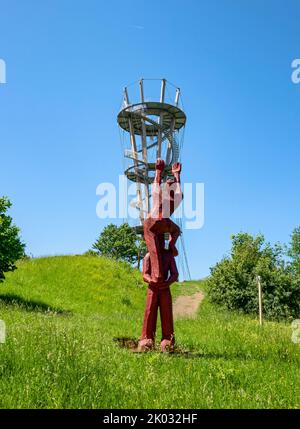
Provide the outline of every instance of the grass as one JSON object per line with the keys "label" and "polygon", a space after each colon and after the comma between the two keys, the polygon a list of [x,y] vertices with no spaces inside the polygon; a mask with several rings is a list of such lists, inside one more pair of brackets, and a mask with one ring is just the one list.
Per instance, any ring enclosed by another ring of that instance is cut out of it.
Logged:
{"label": "grass", "polygon": [[[113,337],[138,337],[140,332],[146,290],[139,273],[124,265],[102,258],[79,256],[65,256],[30,260],[20,263],[18,270],[9,274],[0,288],[0,319],[5,321],[7,329],[6,344],[0,344],[0,408],[9,408],[300,408],[300,345],[292,343],[290,325],[268,322],[260,329],[255,319],[218,308],[205,299],[196,318],[175,321],[177,344],[183,352],[172,355],[155,352],[144,354],[133,353],[114,342]],[[173,295],[193,293],[200,288],[205,291],[205,284],[200,282],[173,285]]]}

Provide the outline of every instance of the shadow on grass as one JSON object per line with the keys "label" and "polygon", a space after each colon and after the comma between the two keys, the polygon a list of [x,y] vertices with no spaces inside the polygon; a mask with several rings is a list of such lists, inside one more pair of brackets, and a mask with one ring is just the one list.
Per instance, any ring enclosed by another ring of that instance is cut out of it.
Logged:
{"label": "shadow on grass", "polygon": [[185,350],[181,350],[180,348],[175,348],[174,353],[170,354],[172,357],[176,357],[190,359],[211,359],[234,360],[236,359],[241,360],[248,360],[246,361],[255,360],[259,360],[259,357],[255,357],[244,354],[239,352],[235,353],[231,353],[223,352],[225,353],[211,352],[197,352]]}
{"label": "shadow on grass", "polygon": [[[232,360],[236,359],[243,360],[259,360],[260,356],[254,357],[240,351],[230,353],[225,351],[224,353],[218,352],[199,352],[192,350],[188,350],[175,345],[174,350],[163,354],[165,354],[173,358],[198,359],[215,359]],[[113,341],[117,343],[119,347],[128,349],[133,352],[145,353],[145,352],[139,352],[138,349],[138,339],[134,338],[122,337],[114,338],[113,337]],[[149,353],[161,352],[158,346],[151,350],[146,352]]]}
{"label": "shadow on grass", "polygon": [[36,312],[43,313],[49,315],[55,315],[66,316],[71,315],[71,311],[66,311],[56,307],[53,307],[41,301],[33,300],[28,300],[17,295],[13,294],[0,294],[0,304],[2,303],[6,305],[26,311],[31,312]]}
{"label": "shadow on grass", "polygon": [[113,341],[117,343],[118,343],[119,347],[124,348],[126,348],[132,351],[137,351],[138,347],[138,340],[134,338],[123,337],[119,337],[117,338],[113,338]]}

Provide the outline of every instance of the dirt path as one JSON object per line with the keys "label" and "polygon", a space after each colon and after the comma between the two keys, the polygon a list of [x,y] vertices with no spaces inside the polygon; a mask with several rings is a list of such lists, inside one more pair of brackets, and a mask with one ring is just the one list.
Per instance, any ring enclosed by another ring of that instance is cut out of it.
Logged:
{"label": "dirt path", "polygon": [[204,298],[204,294],[201,292],[197,292],[197,293],[187,296],[185,295],[177,297],[173,305],[173,311],[174,317],[175,319],[184,318],[193,318],[195,317],[200,304]]}

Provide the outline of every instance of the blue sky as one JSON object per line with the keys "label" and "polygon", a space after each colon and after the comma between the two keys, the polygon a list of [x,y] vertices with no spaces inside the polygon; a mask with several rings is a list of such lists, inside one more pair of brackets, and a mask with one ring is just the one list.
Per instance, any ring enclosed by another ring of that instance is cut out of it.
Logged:
{"label": "blue sky", "polygon": [[197,278],[207,275],[210,267],[230,249],[230,235],[241,230],[253,233],[263,232],[269,241],[288,241],[292,229],[300,223],[299,178],[300,86],[291,82],[291,61],[300,56],[299,18],[300,6],[298,1],[218,0],[156,1],[70,1],[64,0],[32,1],[0,0],[0,57],[7,62],[7,84],[0,87],[0,194],[8,195],[14,203],[12,214],[22,233],[28,252],[36,256],[82,252],[88,249],[106,222],[97,218],[95,209],[98,198],[95,192],[100,181],[116,183],[122,168],[119,134],[116,121],[123,86],[142,77],[164,77],[180,86],[188,119],[183,154],[183,177],[187,182],[205,182],[205,224],[201,230],[184,232],[192,277]]}

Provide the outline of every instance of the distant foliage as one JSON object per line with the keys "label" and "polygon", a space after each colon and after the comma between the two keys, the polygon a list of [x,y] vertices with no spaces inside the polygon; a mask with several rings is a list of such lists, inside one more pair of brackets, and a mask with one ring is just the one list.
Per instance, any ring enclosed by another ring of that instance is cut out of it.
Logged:
{"label": "distant foliage", "polygon": [[241,310],[247,313],[257,313],[258,309],[257,286],[257,275],[261,276],[263,295],[263,309],[265,317],[271,319],[291,318],[300,318],[300,276],[298,271],[300,255],[300,227],[293,232],[292,241],[287,253],[291,260],[286,261],[284,249],[278,244],[272,247],[269,243],[266,243],[263,234],[254,237],[246,233],[241,233],[232,236],[232,244],[231,255],[224,258],[211,269],[211,275],[208,281],[209,286],[209,294],[213,302],[220,304],[232,310]]}
{"label": "distant foliage", "polygon": [[19,237],[19,230],[12,222],[12,218],[7,214],[7,210],[11,207],[11,203],[8,198],[2,197],[0,200],[0,283],[5,279],[5,273],[16,269],[15,261],[25,256],[24,252],[25,246],[21,241]]}
{"label": "distant foliage", "polygon": [[300,227],[298,227],[293,230],[291,237],[291,241],[287,251],[288,256],[290,257],[290,261],[289,266],[295,275],[300,275]]}
{"label": "distant foliage", "polygon": [[92,248],[97,254],[128,262],[128,263],[133,264],[138,263],[144,255],[146,251],[146,247],[144,241],[140,239],[137,233],[130,227],[128,223],[124,223],[119,226],[112,224],[110,224],[103,229],[97,241],[93,244]]}
{"label": "distant foliage", "polygon": [[94,257],[98,256],[99,255],[98,252],[95,251],[91,249],[87,250],[83,255],[83,256]]}

